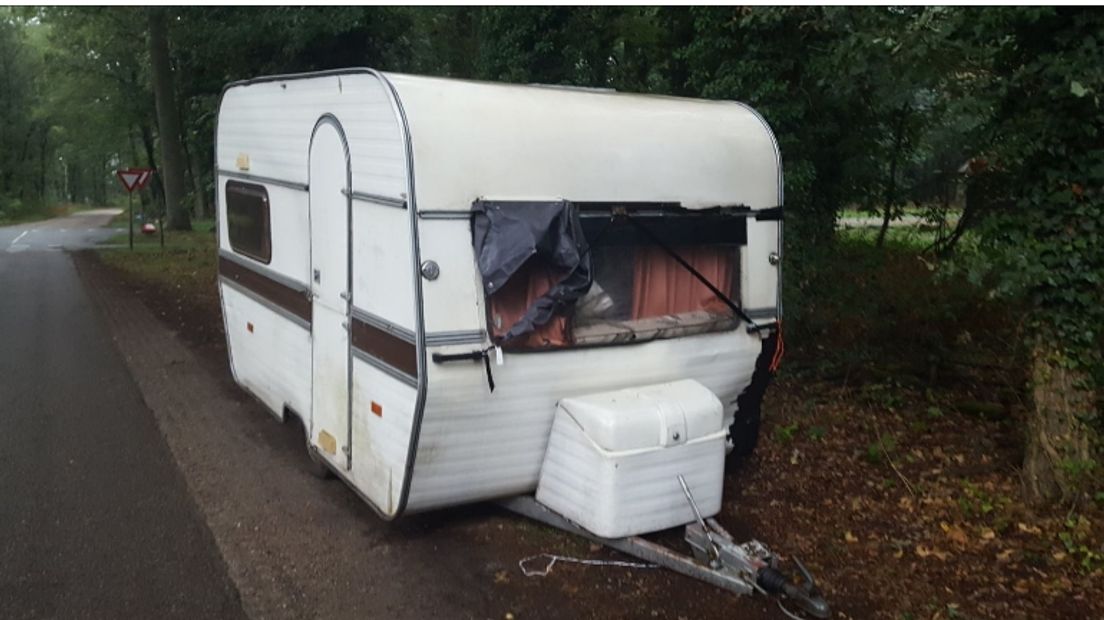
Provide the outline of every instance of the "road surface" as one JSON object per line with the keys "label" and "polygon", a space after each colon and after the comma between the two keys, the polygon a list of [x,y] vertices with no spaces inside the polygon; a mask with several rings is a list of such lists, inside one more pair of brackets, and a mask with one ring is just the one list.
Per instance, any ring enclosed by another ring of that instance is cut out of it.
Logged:
{"label": "road surface", "polygon": [[100,210],[38,223],[0,228],[0,618],[154,618],[243,617],[238,595],[214,542],[138,390],[93,308],[68,255],[58,249],[84,247],[113,234],[102,227],[116,211]]}
{"label": "road surface", "polygon": [[117,209],[97,209],[78,212],[66,217],[11,226],[0,227],[0,250],[8,254],[13,254],[29,251],[39,251],[50,250],[57,251],[90,247],[99,243],[113,235],[115,231],[104,227],[112,217],[121,212]]}

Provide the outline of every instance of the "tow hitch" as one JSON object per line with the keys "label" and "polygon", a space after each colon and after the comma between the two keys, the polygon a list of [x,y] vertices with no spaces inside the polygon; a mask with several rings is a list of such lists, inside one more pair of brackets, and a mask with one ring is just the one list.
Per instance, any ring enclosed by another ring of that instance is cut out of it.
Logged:
{"label": "tow hitch", "polygon": [[783,612],[791,618],[801,618],[783,606],[782,600],[788,600],[810,616],[822,619],[830,618],[830,610],[812,576],[799,560],[794,560],[804,580],[802,585],[795,584],[778,569],[776,557],[761,542],[753,540],[739,545],[714,519],[709,519],[705,530],[699,522],[686,526],[685,539],[692,549],[694,558],[711,570],[726,576],[739,587],[726,588],[743,594],[755,590],[766,595],[780,596],[778,603]]}
{"label": "tow hitch", "polygon": [[685,526],[684,540],[691,546],[692,555],[682,554],[639,536],[611,539],[598,537],[539,503],[532,496],[521,496],[499,502],[507,509],[551,526],[573,533],[640,559],[741,595],[748,595],[757,591],[768,596],[776,596],[780,610],[790,618],[802,620],[801,616],[787,609],[782,601],[788,601],[810,617],[824,619],[830,618],[830,610],[812,576],[800,561],[793,559],[804,581],[801,585],[795,584],[779,570],[777,557],[763,544],[755,540],[739,544],[713,519],[704,520],[681,474],[679,480],[697,521]]}
{"label": "tow hitch", "polygon": [[[738,545],[729,533],[714,519],[704,520],[683,476],[679,475],[678,480],[697,521],[685,527],[685,540],[691,547],[695,559],[714,570],[732,575],[734,579],[749,583],[763,594],[781,596],[792,601],[805,612],[813,617],[825,619],[830,616],[830,609],[816,585],[812,576],[799,560],[794,559],[804,581],[800,586],[795,584],[777,568],[777,560],[765,545],[755,539]],[[779,599],[779,608],[790,618],[801,618],[788,610]]]}

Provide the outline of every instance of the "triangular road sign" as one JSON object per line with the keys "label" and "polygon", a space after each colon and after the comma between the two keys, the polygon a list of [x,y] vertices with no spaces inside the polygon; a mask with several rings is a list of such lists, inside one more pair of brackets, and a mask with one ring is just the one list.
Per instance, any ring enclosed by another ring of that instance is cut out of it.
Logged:
{"label": "triangular road sign", "polygon": [[148,168],[129,168],[127,169],[121,169],[116,171],[116,175],[128,193],[145,187],[152,176],[153,170]]}
{"label": "triangular road sign", "polygon": [[132,192],[139,187],[142,176],[141,172],[127,169],[129,170],[120,170],[115,173],[127,192]]}

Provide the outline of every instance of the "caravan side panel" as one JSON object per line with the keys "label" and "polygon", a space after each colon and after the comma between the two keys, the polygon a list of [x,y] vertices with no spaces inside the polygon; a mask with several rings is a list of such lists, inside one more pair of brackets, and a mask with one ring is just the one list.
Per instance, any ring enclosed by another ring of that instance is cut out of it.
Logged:
{"label": "caravan side panel", "polygon": [[[417,328],[409,210],[403,206],[408,188],[406,146],[397,111],[386,84],[369,71],[357,70],[325,74],[275,77],[232,85],[225,93],[220,108],[216,158],[219,171],[220,252],[233,255],[227,231],[223,189],[229,179],[259,184],[269,190],[273,260],[266,266],[246,257],[232,256],[235,262],[307,292],[312,276],[310,244],[309,157],[312,132],[320,117],[331,115],[342,128],[348,141],[352,182],[352,246],[351,250],[353,323],[388,324],[411,336]],[[276,412],[288,406],[309,420],[311,409],[311,317],[297,317],[224,277],[221,287],[232,369],[238,381]],[[402,490],[416,397],[409,380],[381,371],[379,361],[370,353],[353,349],[351,373],[351,470],[338,471],[384,515],[395,514]]]}

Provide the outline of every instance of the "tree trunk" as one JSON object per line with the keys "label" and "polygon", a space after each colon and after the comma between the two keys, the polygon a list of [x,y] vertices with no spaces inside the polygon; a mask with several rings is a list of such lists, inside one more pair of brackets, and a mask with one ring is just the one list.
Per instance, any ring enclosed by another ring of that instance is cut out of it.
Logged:
{"label": "tree trunk", "polygon": [[1072,369],[1061,363],[1064,357],[1059,348],[1045,342],[1034,347],[1032,363],[1032,387],[1034,406],[1027,421],[1027,438],[1024,465],[1024,480],[1028,501],[1043,503],[1074,498],[1082,491],[1089,480],[1092,460],[1093,430],[1085,421],[1093,412],[1095,401],[1088,374],[1082,369]]}
{"label": "tree trunk", "polygon": [[151,194],[156,207],[155,213],[161,215],[165,213],[164,186],[162,180],[162,175],[157,162],[155,148],[155,143],[152,130],[149,124],[141,121],[140,125],[141,137],[147,160],[147,166],[156,171],[151,180],[150,184]]}
{"label": "tree trunk", "polygon": [[898,119],[895,130],[894,141],[890,162],[889,177],[884,199],[883,221],[876,242],[876,247],[882,248],[892,219],[897,190],[897,170],[903,143],[905,124],[909,109],[906,103],[899,112]]}
{"label": "tree trunk", "polygon": [[39,193],[44,203],[48,201],[47,182],[47,149],[49,141],[49,124],[44,124],[42,130],[40,144],[38,182]]}
{"label": "tree trunk", "polygon": [[190,214],[182,203],[185,190],[184,156],[180,138],[181,132],[179,111],[177,107],[170,61],[164,8],[149,8],[149,42],[153,88],[155,97],[162,158],[162,176],[164,184],[167,219],[167,227],[173,230],[191,230]]}
{"label": "tree trunk", "polygon": [[188,147],[186,140],[183,144],[187,170],[187,176],[192,185],[193,197],[194,219],[201,219],[205,216],[204,209],[204,199],[201,179],[199,175],[199,166]]}
{"label": "tree trunk", "polygon": [[[139,190],[140,207],[143,217],[143,221],[148,217],[150,210],[150,198],[148,192]],[[132,160],[135,166],[139,165],[140,159],[136,143],[135,132],[131,131],[129,135],[129,142]]]}

